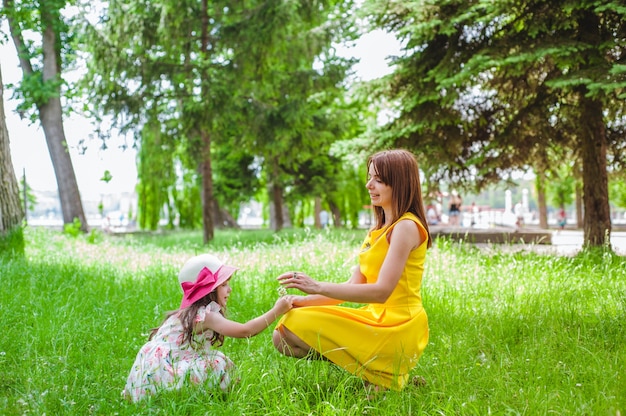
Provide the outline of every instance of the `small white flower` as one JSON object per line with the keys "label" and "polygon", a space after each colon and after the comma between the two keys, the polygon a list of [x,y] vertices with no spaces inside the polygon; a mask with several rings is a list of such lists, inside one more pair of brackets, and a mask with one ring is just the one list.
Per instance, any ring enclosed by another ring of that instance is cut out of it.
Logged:
{"label": "small white flower", "polygon": [[287,295],[287,290],[282,286],[280,286],[277,290],[280,297]]}

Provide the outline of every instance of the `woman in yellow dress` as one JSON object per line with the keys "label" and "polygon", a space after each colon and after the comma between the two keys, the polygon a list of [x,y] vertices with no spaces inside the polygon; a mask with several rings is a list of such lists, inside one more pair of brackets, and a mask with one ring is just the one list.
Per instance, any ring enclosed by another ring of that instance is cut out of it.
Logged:
{"label": "woman in yellow dress", "polygon": [[[278,322],[273,334],[274,345],[282,354],[298,358],[324,358],[362,378],[366,383],[386,389],[401,390],[408,381],[409,373],[416,365],[428,342],[428,319],[421,300],[421,283],[427,247],[432,246],[422,198],[418,165],[413,154],[405,150],[398,149],[379,152],[370,156],[367,162],[368,174],[367,187],[377,222],[369,231],[361,247],[358,265],[346,283],[319,282],[302,272],[291,271],[277,277],[282,287],[298,289],[308,295],[293,297],[293,309]],[[338,305],[344,302],[367,304],[359,309]]]}

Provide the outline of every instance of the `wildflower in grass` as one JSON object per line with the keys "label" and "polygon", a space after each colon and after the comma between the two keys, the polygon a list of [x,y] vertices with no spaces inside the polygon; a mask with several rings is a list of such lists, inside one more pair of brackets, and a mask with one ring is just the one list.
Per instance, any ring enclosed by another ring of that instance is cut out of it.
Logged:
{"label": "wildflower in grass", "polygon": [[278,287],[277,291],[280,297],[283,297],[287,295],[287,291],[283,286],[279,286],[281,287]]}

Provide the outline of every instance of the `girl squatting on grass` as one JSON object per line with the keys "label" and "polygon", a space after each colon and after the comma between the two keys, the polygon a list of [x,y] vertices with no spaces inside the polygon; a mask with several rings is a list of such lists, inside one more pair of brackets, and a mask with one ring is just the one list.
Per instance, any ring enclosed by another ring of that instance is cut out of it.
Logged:
{"label": "girl squatting on grass", "polygon": [[[344,283],[319,282],[301,272],[291,271],[277,277],[283,287],[301,290],[308,296],[293,296],[293,309],[281,318],[273,333],[274,346],[284,355],[300,358],[324,358],[362,378],[369,389],[402,389],[409,381],[409,373],[416,365],[428,342],[429,331],[427,315],[422,305],[421,287],[426,251],[431,244],[431,240],[422,199],[418,166],[414,155],[404,150],[390,150],[374,154],[367,160],[368,178],[366,185],[374,211],[376,222],[367,234],[360,250],[358,267],[354,268],[351,277]],[[338,305],[344,302],[366,303],[361,309]],[[416,377],[414,381],[420,385],[423,379]]]}
{"label": "girl squatting on grass", "polygon": [[265,329],[281,315],[291,309],[291,296],[281,296],[269,311],[245,323],[240,323],[229,320],[223,315],[231,289],[228,282],[237,268],[223,264],[218,258],[210,254],[204,254],[189,259],[180,270],[178,277],[183,292],[183,296],[180,308],[168,314],[161,326],[152,330],[148,341],[139,351],[132,367],[122,394],[126,398],[135,402],[162,389],[168,390],[181,388],[186,381],[196,384],[207,383],[210,387],[217,386],[226,391],[231,383],[231,374],[235,367],[232,361],[220,351],[213,349],[222,345],[225,337],[244,338],[254,336]]}

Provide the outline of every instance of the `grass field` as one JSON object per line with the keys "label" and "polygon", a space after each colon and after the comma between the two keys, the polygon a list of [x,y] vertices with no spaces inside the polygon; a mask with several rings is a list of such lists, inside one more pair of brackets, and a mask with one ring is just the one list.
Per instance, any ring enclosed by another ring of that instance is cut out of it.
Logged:
{"label": "grass field", "polygon": [[426,386],[411,386],[400,392],[387,392],[368,401],[361,381],[326,362],[299,361],[278,355],[271,344],[271,328],[250,339],[227,339],[221,349],[237,364],[240,380],[227,395],[199,387],[165,393],[136,405],[123,401],[120,394],[139,347],[145,342],[149,329],[160,324],[165,313],[179,306],[181,295],[175,274],[187,258],[200,252],[212,251],[240,268],[233,280],[228,313],[232,319],[243,322],[271,307],[277,295],[275,276],[282,271],[297,268],[326,281],[345,281],[364,232],[287,230],[275,235],[268,231],[218,231],[214,242],[203,247],[201,232],[115,236],[100,235],[72,237],[57,232],[26,228],[26,256],[1,256],[0,314],[2,326],[0,341],[0,414],[9,415],[485,415],[626,415],[626,259],[602,250],[585,251],[573,258],[491,250],[485,254],[472,246],[439,239],[428,254],[422,294],[430,323],[430,342],[414,374],[425,378]]}

